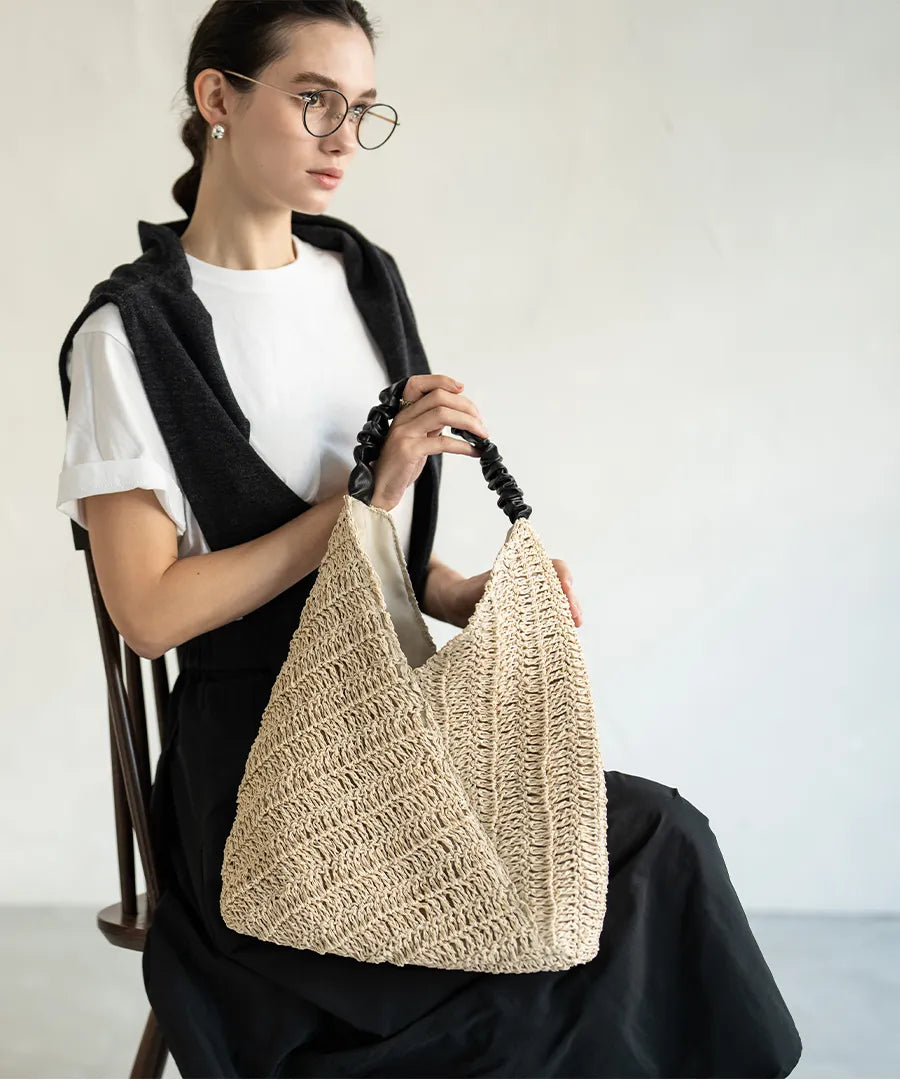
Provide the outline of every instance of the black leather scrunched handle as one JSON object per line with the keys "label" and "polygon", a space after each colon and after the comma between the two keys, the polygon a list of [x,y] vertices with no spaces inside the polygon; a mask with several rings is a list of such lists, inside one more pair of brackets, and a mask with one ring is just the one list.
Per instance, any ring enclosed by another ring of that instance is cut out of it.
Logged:
{"label": "black leather scrunched handle", "polygon": [[[351,472],[348,483],[348,494],[370,506],[373,494],[375,478],[371,466],[377,458],[387,436],[390,422],[400,410],[400,400],[409,377],[404,377],[381,391],[379,395],[380,404],[370,409],[366,423],[357,436],[358,442],[353,453],[356,464]],[[499,492],[498,504],[511,522],[531,516],[532,507],[525,503],[522,492],[503,463],[495,443],[466,430],[451,427],[452,432],[481,451],[480,460],[482,471],[490,489]]]}

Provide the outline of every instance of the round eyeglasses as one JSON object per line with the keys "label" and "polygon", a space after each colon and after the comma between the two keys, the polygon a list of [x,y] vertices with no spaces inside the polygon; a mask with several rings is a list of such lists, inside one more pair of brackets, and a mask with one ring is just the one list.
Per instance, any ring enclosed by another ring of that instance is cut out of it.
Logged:
{"label": "round eyeglasses", "polygon": [[[351,110],[346,96],[340,90],[326,89],[294,93],[273,85],[227,69],[222,69],[224,73],[264,86],[304,102],[302,117],[304,126],[311,135],[322,138],[335,133]],[[396,110],[392,106],[382,103],[355,107],[351,114],[358,142],[365,149],[375,149],[383,145],[392,134],[399,123]]]}

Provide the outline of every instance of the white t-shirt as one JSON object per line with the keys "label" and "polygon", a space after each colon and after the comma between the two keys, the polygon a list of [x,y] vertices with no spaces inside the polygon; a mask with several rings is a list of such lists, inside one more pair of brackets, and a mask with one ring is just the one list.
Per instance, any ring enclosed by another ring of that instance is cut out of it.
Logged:
{"label": "white t-shirt", "polygon": [[[318,248],[293,235],[295,261],[282,267],[254,270],[236,270],[204,262],[186,253],[194,290],[211,316],[217,346],[228,382],[250,425],[249,443],[296,494],[311,504],[346,489],[358,434],[389,380],[380,352],[348,290],[341,253]],[[89,495],[141,488],[152,490],[176,526],[179,558],[210,550],[176,477],[175,470],[150,405],[117,306],[110,301],[90,314],[76,333],[66,362],[71,386],[64,458],[58,481],[57,509],[86,528],[81,499]],[[392,513],[408,560],[414,486],[410,485]]]}

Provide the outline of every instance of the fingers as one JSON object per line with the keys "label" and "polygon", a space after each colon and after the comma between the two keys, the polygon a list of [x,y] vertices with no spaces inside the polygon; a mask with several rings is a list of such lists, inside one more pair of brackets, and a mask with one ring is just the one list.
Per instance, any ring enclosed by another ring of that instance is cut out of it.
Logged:
{"label": "fingers", "polygon": [[444,452],[460,454],[467,456],[480,456],[480,451],[463,439],[447,435],[438,435],[414,440],[414,445],[421,456]]}
{"label": "fingers", "polygon": [[[418,403],[428,394],[445,403],[449,403],[472,412],[474,416],[484,421],[483,417],[475,404],[460,392],[464,384],[447,375],[439,374],[409,376],[403,396],[408,401]],[[405,408],[404,412],[411,411]]]}
{"label": "fingers", "polygon": [[[443,427],[450,426],[473,432],[484,438],[490,438],[481,413],[471,400],[458,392],[452,391],[442,384],[423,390],[420,383],[415,389],[419,395],[410,407],[402,409],[394,419],[393,425],[399,427],[409,425],[419,432],[440,431]],[[413,376],[410,381],[414,378],[447,380],[447,376]],[[403,396],[408,400],[413,400],[405,391]]]}
{"label": "fingers", "polygon": [[445,374],[424,374],[410,376],[407,381],[403,396],[407,401],[416,402],[426,393],[435,389],[442,388],[451,393],[458,393],[462,388],[462,383]]}
{"label": "fingers", "polygon": [[574,593],[573,576],[568,564],[561,559],[551,559],[555,568],[565,595],[569,602],[572,615],[576,626],[581,626],[583,622],[583,612],[581,606]]}
{"label": "fingers", "polygon": [[570,589],[573,587],[573,574],[567,563],[563,560],[558,558],[552,558],[552,562],[556,570],[561,583],[565,588]]}

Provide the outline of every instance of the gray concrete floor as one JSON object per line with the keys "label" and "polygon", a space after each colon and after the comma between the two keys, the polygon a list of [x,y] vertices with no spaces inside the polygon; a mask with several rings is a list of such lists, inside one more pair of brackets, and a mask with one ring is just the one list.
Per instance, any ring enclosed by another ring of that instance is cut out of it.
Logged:
{"label": "gray concrete floor", "polygon": [[[139,954],[110,946],[96,928],[94,908],[0,907],[0,1075],[6,1078],[128,1077],[148,1010],[141,978]],[[896,1078],[900,1075],[900,917],[801,916],[748,913],[751,925],[799,1029],[805,1050],[793,1077]],[[164,1076],[180,1076],[170,1056]]]}

